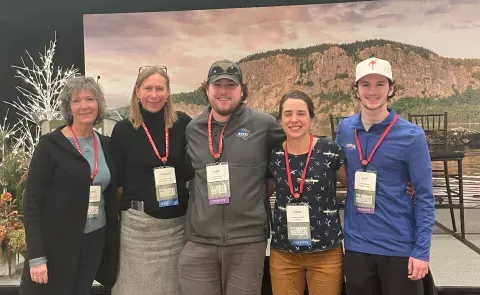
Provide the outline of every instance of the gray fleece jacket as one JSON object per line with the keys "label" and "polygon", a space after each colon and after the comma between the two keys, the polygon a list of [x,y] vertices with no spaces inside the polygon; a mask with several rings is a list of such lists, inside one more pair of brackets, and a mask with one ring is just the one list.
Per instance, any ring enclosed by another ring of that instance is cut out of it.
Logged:
{"label": "gray fleece jacket", "polygon": [[[216,163],[209,150],[207,124],[211,107],[206,108],[201,114],[190,122],[186,129],[187,157],[191,163],[195,173],[186,215],[185,233],[187,240],[200,243],[218,245],[230,245],[253,242],[263,241],[268,239],[270,232],[268,215],[270,210],[269,200],[266,196],[266,183],[267,163],[271,147],[277,143],[285,140],[284,132],[278,123],[271,115],[250,109],[246,104],[241,103],[232,115],[224,133],[224,149],[220,162],[229,162],[230,188],[231,197],[229,204],[210,205],[208,199],[206,169],[207,164]],[[217,151],[222,126],[214,121],[212,125],[212,133],[214,144],[214,150]]]}

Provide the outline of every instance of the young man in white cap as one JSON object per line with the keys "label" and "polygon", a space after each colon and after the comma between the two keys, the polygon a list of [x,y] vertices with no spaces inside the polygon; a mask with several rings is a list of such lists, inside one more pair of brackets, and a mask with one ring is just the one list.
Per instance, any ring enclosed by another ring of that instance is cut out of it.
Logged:
{"label": "young man in white cap", "polygon": [[[422,278],[428,273],[431,239],[435,218],[434,200],[432,184],[432,170],[428,147],[424,131],[419,127],[398,116],[387,104],[394,94],[394,85],[391,66],[388,61],[376,58],[371,58],[357,64],[354,91],[360,106],[361,112],[342,121],[339,125],[336,140],[345,151],[347,162],[348,185],[345,212],[345,255],[344,264],[347,293],[351,295],[387,294],[392,295],[412,295],[423,294]],[[410,197],[404,188],[407,181],[412,181],[415,192],[415,198]]]}
{"label": "young man in white cap", "polygon": [[252,110],[243,102],[247,97],[247,88],[243,81],[242,73],[238,64],[228,60],[221,60],[212,64],[208,73],[207,80],[201,87],[210,105],[204,112],[190,122],[186,130],[187,154],[196,173],[186,215],[185,233],[187,242],[180,256],[179,263],[180,288],[183,295],[260,295],[261,290],[267,239],[270,235],[269,219],[270,207],[266,192],[266,182],[267,162],[270,150],[276,143],[284,140],[285,136],[279,124],[271,115]]}

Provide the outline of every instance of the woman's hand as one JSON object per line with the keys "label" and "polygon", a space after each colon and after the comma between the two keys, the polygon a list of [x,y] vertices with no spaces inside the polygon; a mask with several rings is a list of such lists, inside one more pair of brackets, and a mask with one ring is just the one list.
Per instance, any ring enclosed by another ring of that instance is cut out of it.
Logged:
{"label": "woman's hand", "polygon": [[48,273],[47,264],[45,263],[43,264],[42,264],[30,267],[30,273],[32,281],[41,284],[47,284],[48,282]]}
{"label": "woman's hand", "polygon": [[408,195],[412,198],[414,197],[415,191],[413,187],[413,184],[410,182],[408,182],[406,187],[406,191]]}

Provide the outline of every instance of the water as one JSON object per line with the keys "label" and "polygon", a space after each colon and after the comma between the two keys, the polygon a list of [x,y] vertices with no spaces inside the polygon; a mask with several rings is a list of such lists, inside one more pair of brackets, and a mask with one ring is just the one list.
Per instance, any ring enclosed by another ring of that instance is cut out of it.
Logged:
{"label": "water", "polygon": [[[472,208],[480,208],[480,149],[464,150],[465,156],[462,167],[463,171],[463,178],[464,200],[465,207]],[[434,186],[441,186],[439,187],[434,187],[434,193],[437,197],[437,201],[448,202],[446,197],[439,197],[445,195],[446,195],[445,180],[446,179],[437,177],[433,179]],[[480,131],[480,123],[449,123],[449,129],[457,128],[460,127],[476,131]],[[327,136],[327,138],[331,139],[331,130],[330,125],[323,125],[316,129],[318,135]],[[451,161],[448,165],[450,173],[457,173],[457,162]],[[450,179],[450,184],[454,190],[458,190],[458,180],[454,179]],[[443,162],[433,162],[432,165],[433,169],[443,169]],[[345,193],[343,189],[339,187],[338,195],[341,200]],[[451,196],[454,203],[460,202],[456,196]]]}
{"label": "water", "polygon": [[[463,173],[464,204],[466,208],[480,208],[480,149],[470,150],[465,151],[465,156],[462,167]],[[446,195],[445,180],[443,177],[434,177],[433,180],[434,185],[442,186],[434,188],[434,194],[438,196],[442,196]],[[448,165],[449,173],[457,173],[457,163],[451,161]],[[443,169],[443,162],[432,162],[432,169]],[[454,190],[458,190],[458,179],[450,179],[450,184]],[[458,204],[459,200],[456,196],[452,195],[453,202]],[[448,201],[446,197],[442,197],[442,202],[447,203]]]}
{"label": "water", "polygon": [[[480,123],[450,123],[449,121],[448,125],[448,129],[458,128],[460,127],[480,132]],[[331,129],[330,124],[326,124],[328,125],[322,125],[317,127],[315,130],[316,135],[322,136],[326,136],[331,139]]]}
{"label": "water", "polygon": [[480,123],[448,123],[448,129],[451,129],[461,127],[472,130],[476,131],[480,131]]}

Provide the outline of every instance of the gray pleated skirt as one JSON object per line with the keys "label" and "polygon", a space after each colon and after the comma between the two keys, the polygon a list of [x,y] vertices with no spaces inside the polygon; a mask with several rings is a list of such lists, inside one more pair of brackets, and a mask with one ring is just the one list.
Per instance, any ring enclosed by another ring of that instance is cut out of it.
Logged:
{"label": "gray pleated skirt", "polygon": [[115,285],[112,289],[111,295],[179,295],[178,258],[185,244],[184,231],[184,227],[185,217],[164,220],[154,218],[141,211],[130,209],[127,211],[122,211],[121,216],[120,249],[120,258],[118,278]]}

